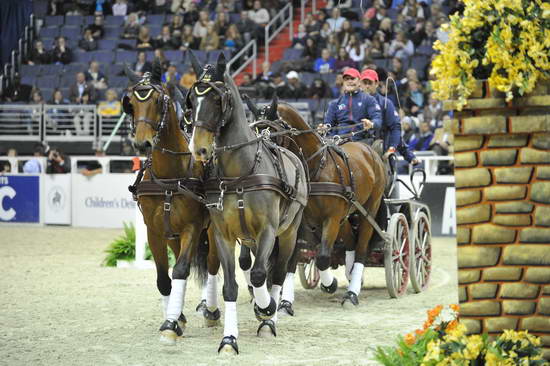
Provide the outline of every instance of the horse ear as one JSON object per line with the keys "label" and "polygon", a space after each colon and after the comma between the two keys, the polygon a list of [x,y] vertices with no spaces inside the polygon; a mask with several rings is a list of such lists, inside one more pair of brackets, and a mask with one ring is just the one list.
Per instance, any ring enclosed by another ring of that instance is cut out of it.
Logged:
{"label": "horse ear", "polygon": [[188,50],[187,53],[191,62],[193,69],[198,78],[199,77],[203,71],[203,69],[195,55],[192,50]]}
{"label": "horse ear", "polygon": [[277,111],[278,102],[278,98],[277,94],[275,94],[272,100],[272,102],[271,107],[273,111]]}
{"label": "horse ear", "polygon": [[224,72],[225,74],[227,68],[227,64],[225,56],[223,52],[221,52],[218,57],[217,64],[217,76],[219,81],[223,81],[224,79]]}
{"label": "horse ear", "polygon": [[259,116],[259,111],[256,105],[252,100],[247,94],[243,94],[242,97],[247,105],[249,109],[252,113],[254,115],[254,119],[257,119]]}
{"label": "horse ear", "polygon": [[139,82],[140,78],[138,75],[131,70],[127,63],[124,63],[124,71],[126,75],[132,84],[135,84]]}
{"label": "horse ear", "polygon": [[161,83],[162,73],[162,66],[159,58],[157,56],[154,60],[152,70],[151,81],[156,84],[160,84]]}
{"label": "horse ear", "polygon": [[185,102],[184,97],[181,91],[177,85],[174,85],[174,100],[177,102],[183,107]]}

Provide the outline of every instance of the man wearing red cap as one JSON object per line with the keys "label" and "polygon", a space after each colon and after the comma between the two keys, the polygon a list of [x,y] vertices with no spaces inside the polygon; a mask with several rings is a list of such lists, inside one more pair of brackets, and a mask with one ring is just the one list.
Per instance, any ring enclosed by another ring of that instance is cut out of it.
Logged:
{"label": "man wearing red cap", "polygon": [[382,123],[380,126],[372,126],[365,124],[366,129],[373,127],[380,132],[381,137],[384,141],[384,152],[393,153],[397,151],[404,157],[406,161],[415,165],[419,163],[415,155],[408,149],[406,145],[402,143],[401,130],[401,125],[399,116],[392,101],[378,93],[378,89],[379,80],[377,72],[371,69],[366,69],[360,75],[362,86],[364,92],[374,97],[381,109]]}
{"label": "man wearing red cap", "polygon": [[[376,126],[381,126],[382,121],[381,110],[379,105],[373,97],[361,91],[359,83],[360,73],[356,68],[347,68],[343,73],[343,95],[339,98],[330,102],[325,117],[323,128],[332,128],[327,135],[341,135],[350,136],[353,141],[359,141],[365,138],[364,126]],[[351,126],[348,128],[334,128],[334,127]],[[352,127],[360,122],[363,122],[363,126],[359,125]]]}

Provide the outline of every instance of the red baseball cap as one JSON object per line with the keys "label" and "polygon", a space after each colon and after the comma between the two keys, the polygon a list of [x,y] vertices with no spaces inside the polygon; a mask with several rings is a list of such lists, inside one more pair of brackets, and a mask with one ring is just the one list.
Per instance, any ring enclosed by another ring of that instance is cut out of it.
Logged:
{"label": "red baseball cap", "polygon": [[366,69],[361,73],[360,78],[362,80],[368,79],[369,80],[377,82],[379,81],[378,75],[376,71],[371,69]]}
{"label": "red baseball cap", "polygon": [[349,67],[351,68],[347,68],[342,74],[344,76],[350,76],[354,78],[360,78],[361,76],[360,72],[357,69],[353,68]]}

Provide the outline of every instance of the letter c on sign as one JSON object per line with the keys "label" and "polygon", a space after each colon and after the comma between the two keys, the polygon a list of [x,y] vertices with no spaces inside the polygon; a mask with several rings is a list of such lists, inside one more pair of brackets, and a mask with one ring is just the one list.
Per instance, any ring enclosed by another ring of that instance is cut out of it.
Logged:
{"label": "letter c on sign", "polygon": [[5,221],[9,221],[13,219],[16,215],[16,211],[12,208],[8,209],[9,210],[4,210],[3,205],[3,201],[6,196],[13,200],[14,196],[15,198],[16,192],[12,187],[8,186],[4,186],[0,188],[0,219]]}

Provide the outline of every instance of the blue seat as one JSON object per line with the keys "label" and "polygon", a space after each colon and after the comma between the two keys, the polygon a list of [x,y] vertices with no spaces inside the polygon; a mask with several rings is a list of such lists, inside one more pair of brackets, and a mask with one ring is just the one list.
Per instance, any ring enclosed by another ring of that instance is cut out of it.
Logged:
{"label": "blue seat", "polygon": [[32,65],[22,64],[21,67],[20,73],[22,77],[27,76],[35,77],[41,73],[42,65]]}
{"label": "blue seat", "polygon": [[119,16],[107,15],[105,18],[105,23],[104,21],[105,26],[113,26],[118,27],[122,26],[124,22],[124,18],[123,16]]}
{"label": "blue seat", "polygon": [[136,51],[118,51],[117,50],[115,59],[117,63],[122,63],[126,62],[131,63],[135,62],[137,55]]}
{"label": "blue seat", "polygon": [[[60,76],[59,85],[62,87],[69,87],[74,83],[75,83],[76,78],[75,76],[76,72],[72,73],[65,73]],[[85,71],[83,70],[78,70],[81,71]]]}
{"label": "blue seat", "polygon": [[75,62],[65,65],[64,70],[64,74],[71,75],[72,75],[73,79],[76,73],[81,71],[84,72],[86,71],[88,67],[87,64]]}
{"label": "blue seat", "polygon": [[426,70],[426,68],[430,62],[430,58],[428,56],[416,55],[411,58],[411,62],[410,67],[414,68],[417,72],[417,74],[418,78],[422,81],[427,79]]}
{"label": "blue seat", "polygon": [[40,31],[40,36],[42,39],[46,38],[51,39],[56,38],[59,34],[59,28],[57,27],[45,27],[47,28],[42,28]]}
{"label": "blue seat", "polygon": [[59,79],[57,75],[45,75],[36,79],[36,86],[39,88],[48,88],[57,87],[59,82]]}
{"label": "blue seat", "polygon": [[[207,51],[197,50],[193,50],[193,52],[200,64],[203,65],[207,62]],[[190,60],[188,56],[187,57],[187,52],[185,52],[184,57],[184,59],[183,59],[186,64],[189,63],[190,65]]]}
{"label": "blue seat", "polygon": [[90,52],[91,61],[92,60],[94,60],[99,62],[102,64],[111,64],[114,60],[114,56],[115,56],[114,52],[110,51],[92,51],[94,52]]}
{"label": "blue seat", "polygon": [[305,86],[310,87],[313,82],[314,79],[318,77],[318,74],[314,73],[307,72],[303,72],[301,73],[300,74],[300,80]]}
{"label": "blue seat", "polygon": [[183,52],[178,50],[166,50],[168,51],[164,51],[164,56],[165,54],[166,59],[172,62],[181,63],[183,60]]}
{"label": "blue seat", "polygon": [[48,11],[48,0],[44,1],[36,0],[32,2],[32,3],[34,15],[38,17],[41,17],[46,15]]}
{"label": "blue seat", "polygon": [[434,50],[432,46],[430,45],[420,45],[416,50],[416,52],[415,53],[419,55],[424,55],[431,56],[434,52]]}
{"label": "blue seat", "polygon": [[73,60],[74,62],[83,63],[88,63],[90,60],[91,62],[91,53],[89,52],[84,51],[80,50],[76,50],[78,51],[73,52]]}
{"label": "blue seat", "polygon": [[116,48],[118,43],[119,43],[118,40],[106,39],[101,39],[99,40],[98,41],[98,49],[101,50],[105,50],[112,51]]}
{"label": "blue seat", "polygon": [[64,65],[52,64],[45,64],[47,65],[42,65],[41,71],[41,75],[60,75],[62,74],[64,69]]}
{"label": "blue seat", "polygon": [[240,14],[238,13],[230,13],[229,16],[229,20],[230,24],[232,24],[237,23],[240,19]]}
{"label": "blue seat", "polygon": [[213,51],[208,51],[207,58],[207,62],[210,63],[216,63],[220,54],[223,52],[227,61],[229,61],[231,58],[231,51],[229,50],[211,50]]}
{"label": "blue seat", "polygon": [[109,79],[109,87],[122,88],[128,87],[127,86],[130,80],[125,76],[111,76]]}
{"label": "blue seat", "polygon": [[43,98],[46,103],[48,103],[51,101],[53,94],[53,88],[40,88]]}
{"label": "blue seat", "polygon": [[65,17],[65,23],[63,23],[67,26],[77,26],[79,27],[84,26],[88,24],[85,17],[80,15],[71,15]]}
{"label": "blue seat", "polygon": [[27,85],[34,86],[36,81],[37,76],[32,74],[22,74],[21,77],[21,84]]}
{"label": "blue seat", "polygon": [[112,65],[107,65],[107,69],[109,77],[109,79],[110,81],[112,77],[116,76],[120,76],[124,75],[124,69],[122,64],[110,64]]}
{"label": "blue seat", "polygon": [[304,50],[292,48],[289,48],[284,51],[283,60],[294,60],[300,58]]}
{"label": "blue seat", "polygon": [[60,90],[62,94],[65,99],[69,99],[70,88],[68,87],[61,87]]}
{"label": "blue seat", "polygon": [[44,20],[44,26],[47,27],[58,27],[64,24],[64,17],[62,16],[46,16]]}
{"label": "blue seat", "polygon": [[165,16],[162,14],[150,14],[152,15],[147,15],[147,19],[146,24],[150,26],[150,25],[154,25],[161,26],[164,22]]}
{"label": "blue seat", "polygon": [[121,29],[120,28],[106,27],[104,29],[104,39],[119,39],[121,31]]}
{"label": "blue seat", "polygon": [[329,85],[334,85],[336,80],[336,74],[332,73],[328,73],[330,74],[320,74],[322,79]]}
{"label": "blue seat", "polygon": [[373,63],[379,68],[387,69],[390,64],[390,60],[388,59],[383,58],[379,59],[373,59]]}
{"label": "blue seat", "polygon": [[81,38],[80,28],[76,27],[72,27],[67,26],[63,27],[62,27],[60,31],[60,35],[65,37],[69,40],[77,40]]}
{"label": "blue seat", "polygon": [[148,25],[150,31],[150,35],[154,38],[156,38],[159,34],[160,36],[162,24],[158,25],[154,24],[147,24],[147,27]]}
{"label": "blue seat", "polygon": [[[126,49],[126,50],[130,49],[134,49],[136,45],[136,40],[128,39],[117,39],[116,46],[116,48],[121,49]],[[127,46],[126,47],[126,48],[123,47]],[[121,46],[122,44],[122,48]]]}

